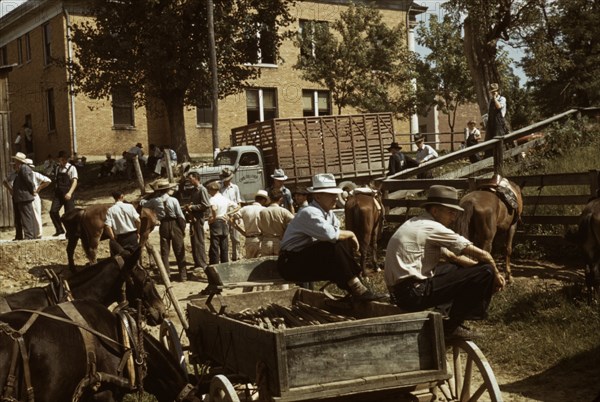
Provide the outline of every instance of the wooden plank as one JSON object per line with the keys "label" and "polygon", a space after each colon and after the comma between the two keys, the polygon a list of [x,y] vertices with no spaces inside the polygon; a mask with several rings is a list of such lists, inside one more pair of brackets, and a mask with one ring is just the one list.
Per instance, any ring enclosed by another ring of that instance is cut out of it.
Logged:
{"label": "wooden plank", "polygon": [[588,203],[590,196],[588,195],[558,195],[540,196],[533,195],[529,196],[524,196],[523,199],[524,205],[584,205]]}
{"label": "wooden plank", "polygon": [[579,216],[522,216],[523,223],[528,224],[541,224],[564,225],[574,225],[578,224],[579,220]]}

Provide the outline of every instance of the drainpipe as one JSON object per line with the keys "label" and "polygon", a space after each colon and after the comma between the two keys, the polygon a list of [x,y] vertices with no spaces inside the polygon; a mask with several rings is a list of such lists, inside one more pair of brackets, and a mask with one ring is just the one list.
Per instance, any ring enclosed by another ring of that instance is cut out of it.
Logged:
{"label": "drainpipe", "polygon": [[[407,46],[409,51],[415,52],[415,30],[414,32],[415,25],[411,21],[410,17],[411,13],[412,3],[408,8],[406,16],[407,40]],[[418,114],[414,112],[410,119],[410,133],[414,135],[419,132]],[[415,92],[417,88],[417,82],[416,78],[413,78],[412,82]],[[414,151],[414,144],[411,145]],[[412,137],[410,142],[412,143]]]}
{"label": "drainpipe", "polygon": [[[74,86],[72,80],[72,73],[70,68],[68,66],[69,96],[70,116],[70,120],[72,136],[72,140],[73,152],[78,152],[77,135],[77,129],[75,111],[75,101]],[[70,21],[70,16],[66,8],[63,7],[63,12],[65,16],[66,22],[67,47],[68,57],[69,66],[73,59],[72,54],[73,53],[72,48]]]}

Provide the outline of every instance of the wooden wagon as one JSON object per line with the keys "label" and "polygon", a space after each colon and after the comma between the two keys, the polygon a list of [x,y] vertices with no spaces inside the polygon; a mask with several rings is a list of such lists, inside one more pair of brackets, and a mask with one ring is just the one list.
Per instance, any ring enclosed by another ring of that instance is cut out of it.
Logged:
{"label": "wooden wagon", "polygon": [[[220,289],[267,282],[261,275],[272,275],[269,267],[273,262],[258,260],[253,262],[222,264],[209,273],[212,296],[192,300],[187,308],[189,319],[190,362],[196,366],[198,372],[208,372],[211,377],[209,401],[230,401],[247,400],[286,401],[322,400],[331,401],[474,401],[478,400],[501,401],[501,395],[491,368],[482,353],[473,342],[463,341],[445,345],[443,333],[442,317],[434,312],[404,313],[394,305],[376,302],[353,302],[349,300],[332,300],[323,293],[296,288],[214,296]],[[309,310],[303,316],[308,321],[314,319],[313,325],[297,327],[275,327],[275,319],[258,326],[239,319],[239,315],[250,310],[265,310],[265,305],[292,310],[297,305]],[[319,318],[309,315],[320,312],[326,317]]]}

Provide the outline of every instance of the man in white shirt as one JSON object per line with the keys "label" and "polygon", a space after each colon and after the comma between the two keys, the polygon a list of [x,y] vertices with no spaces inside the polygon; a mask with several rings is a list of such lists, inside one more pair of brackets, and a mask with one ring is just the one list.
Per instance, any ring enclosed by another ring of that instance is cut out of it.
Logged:
{"label": "man in white shirt", "polygon": [[[266,190],[258,190],[255,196],[255,202],[249,205],[244,206],[233,216],[231,221],[233,226],[245,237],[245,258],[256,258],[260,256],[261,248],[261,232],[258,223],[260,212],[265,209],[265,205],[268,200],[268,196]],[[243,229],[238,223],[240,219],[243,223]]]}
{"label": "man in white shirt", "polygon": [[[416,150],[415,160],[420,164],[427,162],[433,159],[438,157],[438,153],[429,145],[425,143],[425,136],[417,134],[414,138],[414,141],[418,149]],[[433,174],[431,170],[425,172],[417,174],[417,178],[433,178]]]}
{"label": "man in white shirt", "polygon": [[[231,181],[233,180],[234,174],[230,169],[226,168],[222,170],[220,175],[221,181],[221,186],[220,193],[234,204],[234,207],[241,207],[242,200],[239,187]],[[232,261],[235,261],[239,259],[241,254],[240,247],[240,233],[231,225],[229,229],[230,230],[230,234],[232,253]]]}
{"label": "man in white shirt", "polygon": [[28,158],[24,161],[33,169],[34,193],[34,199],[33,203],[34,211],[38,227],[38,238],[42,238],[42,205],[40,197],[39,192],[52,183],[50,178],[34,170],[35,166],[30,158]]}
{"label": "man in white shirt", "polygon": [[208,182],[206,187],[210,197],[211,212],[208,219],[210,235],[209,260],[210,265],[229,261],[228,239],[229,229],[228,227],[229,215],[236,212],[237,204],[222,195],[220,192],[221,184],[217,181]]}
{"label": "man in white shirt", "polygon": [[55,169],[54,176],[55,192],[50,211],[49,213],[56,231],[53,236],[58,236],[65,233],[60,217],[60,210],[64,205],[64,211],[67,212],[75,208],[74,192],[78,183],[78,173],[76,167],[70,164],[65,151],[60,151],[58,155],[58,164]]}
{"label": "man in white shirt", "polygon": [[[135,250],[139,244],[139,239],[140,217],[133,205],[124,202],[124,195],[122,191],[114,191],[112,195],[116,203],[108,209],[105,221],[105,226],[110,239],[114,240],[125,249],[131,251]],[[119,251],[111,249],[111,255],[116,255]]]}

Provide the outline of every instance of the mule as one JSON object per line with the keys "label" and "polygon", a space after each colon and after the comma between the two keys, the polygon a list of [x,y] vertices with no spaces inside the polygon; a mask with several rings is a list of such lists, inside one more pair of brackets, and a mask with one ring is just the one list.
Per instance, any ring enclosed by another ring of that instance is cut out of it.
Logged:
{"label": "mule", "polygon": [[587,302],[598,301],[600,297],[600,197],[589,202],[584,208],[581,214],[579,224],[576,240],[583,250],[586,259],[585,278],[586,285],[589,291],[589,298]]}
{"label": "mule", "polygon": [[[123,251],[124,258],[120,255],[106,259],[100,262],[72,275],[67,281],[73,299],[81,299],[92,300],[108,306],[115,302],[120,301],[122,284],[126,283],[126,297],[130,305],[134,306],[138,299],[142,301],[149,325],[157,325],[161,323],[166,314],[166,308],[152,278],[144,269],[137,264],[141,250],[139,248],[132,253]],[[44,287],[37,287],[24,290],[4,297],[4,302],[0,301],[0,313],[4,310],[27,309],[38,310],[50,305],[66,301],[67,292],[63,292],[63,298],[53,291],[56,287],[51,284]]]}
{"label": "mule", "polygon": [[[75,267],[74,258],[74,252],[80,238],[82,246],[90,264],[95,264],[97,261],[97,252],[100,241],[110,238],[104,224],[108,209],[114,204],[96,204],[84,208],[76,208],[64,214],[61,219],[66,230],[67,246],[67,255],[69,268],[74,271]],[[148,208],[139,208],[140,220],[140,233],[139,245],[143,248],[148,240],[150,234],[154,228],[159,222],[154,211]]]}
{"label": "mule", "polygon": [[[0,389],[9,394],[3,397],[14,397],[18,400],[27,400],[23,387],[28,381],[36,402],[55,402],[76,400],[85,401],[120,401],[126,393],[134,392],[136,388],[122,370],[123,357],[126,353],[121,336],[122,330],[118,317],[100,304],[84,300],[46,307],[29,327],[23,328],[24,324],[31,322],[32,313],[20,310],[0,315]],[[144,353],[139,353],[140,359],[134,363],[139,366],[145,362],[147,372],[143,382],[144,389],[155,395],[159,401],[200,401],[192,387],[188,385],[187,375],[168,351],[149,334],[143,333]],[[29,378],[24,373],[24,361],[17,358],[20,367],[11,371],[11,363],[15,352],[20,356],[28,356]],[[16,387],[12,390],[5,390],[9,374],[16,374]],[[24,353],[20,354],[14,347],[16,340],[21,339]],[[20,336],[15,331],[23,332]]]}
{"label": "mule", "polygon": [[512,242],[516,231],[517,225],[523,210],[523,202],[520,187],[509,181],[510,186],[515,194],[517,206],[516,208],[509,208],[496,193],[488,190],[478,190],[468,193],[461,199],[459,204],[464,210],[458,218],[455,224],[455,231],[473,242],[476,246],[491,253],[494,238],[499,231],[506,234],[504,247],[505,267],[507,283],[512,283],[513,279],[510,264],[510,260],[512,252]]}
{"label": "mule", "polygon": [[[363,275],[367,276],[378,269],[377,258],[377,242],[381,235],[383,227],[383,206],[379,192],[371,189],[361,190],[360,188],[355,190],[348,198],[345,205],[345,225],[346,229],[354,232],[358,239],[360,251],[360,265]],[[366,263],[369,252],[371,256],[372,270],[367,269]]]}

